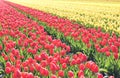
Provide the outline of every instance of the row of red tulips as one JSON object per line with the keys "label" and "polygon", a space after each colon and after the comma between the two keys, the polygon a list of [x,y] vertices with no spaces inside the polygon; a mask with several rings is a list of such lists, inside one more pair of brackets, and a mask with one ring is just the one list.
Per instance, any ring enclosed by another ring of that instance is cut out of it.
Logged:
{"label": "row of red tulips", "polygon": [[[116,77],[118,77],[120,76],[119,72],[120,66],[119,61],[119,53],[120,41],[120,37],[117,37],[114,33],[111,35],[108,33],[103,32],[102,33],[101,28],[96,29],[94,28],[85,28],[85,27],[78,24],[73,24],[70,20],[57,17],[58,16],[53,16],[52,14],[46,13],[45,12],[34,9],[33,9],[23,6],[9,2],[7,2],[7,3],[20,10],[24,12],[21,13],[27,13],[25,14],[29,17],[35,18],[36,21],[41,21],[46,23],[47,24],[46,29],[51,28],[47,31],[52,32],[53,35],[55,33],[58,38],[62,39],[66,38],[66,42],[67,40],[70,44],[71,42],[70,46],[72,45],[71,49],[72,49],[74,45],[76,47],[71,51],[78,49],[77,51],[82,50],[87,56],[88,54],[88,58],[94,60],[99,66],[99,67],[107,69],[110,74],[115,75],[116,73]],[[56,30],[54,32],[50,31],[52,30]],[[60,35],[62,32],[63,36]],[[117,67],[118,65],[118,68],[114,68]],[[95,58],[92,58],[93,57]]]}
{"label": "row of red tulips", "polygon": [[[0,47],[1,55],[0,59],[4,64],[6,68],[2,68],[5,70],[5,74],[0,75],[0,76],[4,76],[6,78],[59,78],[57,77],[64,78],[86,78],[84,77],[94,78],[98,77],[99,78],[103,78],[103,75],[99,73],[99,67],[92,61],[87,61],[87,56],[84,54],[80,53],[74,54],[71,56],[67,55],[66,53],[70,51],[70,47],[65,44],[60,41],[62,40],[54,39],[45,32],[43,27],[38,25],[37,23],[18,12],[13,8],[2,1],[0,1],[0,43],[1,43]],[[112,76],[108,77],[111,78],[115,78]],[[2,58],[5,60],[1,60]]]}

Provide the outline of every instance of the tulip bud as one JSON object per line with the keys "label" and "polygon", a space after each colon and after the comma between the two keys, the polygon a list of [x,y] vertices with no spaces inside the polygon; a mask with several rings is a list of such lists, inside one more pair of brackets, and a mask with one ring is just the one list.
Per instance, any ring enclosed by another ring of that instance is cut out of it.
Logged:
{"label": "tulip bud", "polygon": [[60,77],[64,77],[64,72],[65,71],[59,70],[58,74]]}
{"label": "tulip bud", "polygon": [[72,71],[68,71],[68,76],[70,77],[74,77],[74,73]]}
{"label": "tulip bud", "polygon": [[103,78],[103,75],[99,73],[98,72],[97,78]]}

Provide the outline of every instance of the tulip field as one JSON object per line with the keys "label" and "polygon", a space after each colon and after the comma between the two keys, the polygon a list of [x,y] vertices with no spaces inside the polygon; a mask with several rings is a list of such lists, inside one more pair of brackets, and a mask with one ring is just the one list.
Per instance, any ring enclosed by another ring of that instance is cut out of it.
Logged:
{"label": "tulip field", "polygon": [[[51,13],[55,15],[59,15],[58,16],[67,18],[71,20],[74,20],[80,23],[81,24],[83,24],[88,27],[98,27],[98,26],[103,28],[104,29],[106,30],[104,31],[114,32],[112,31],[119,33],[120,35],[120,0],[10,0],[10,1],[27,6],[47,12]],[[105,1],[109,1],[110,2],[105,2]],[[117,2],[114,2],[115,1]]]}
{"label": "tulip field", "polygon": [[[93,12],[93,15],[89,15],[90,13],[82,9],[78,11],[79,7],[79,3],[75,6],[70,6],[72,10],[68,9],[68,10],[63,7],[58,6],[54,8],[54,5],[57,5],[55,0],[53,0],[53,5],[47,6],[49,3],[44,4],[44,0],[40,4],[39,0],[34,0],[33,2],[28,0],[0,0],[0,78],[120,78],[120,35],[119,31],[120,21],[120,6],[116,2],[111,6],[106,4],[102,6],[107,6],[104,13],[101,7],[100,3],[98,9]],[[67,6],[71,4],[73,0],[68,0],[68,4],[66,4],[66,8],[68,8]],[[76,13],[80,13],[83,14],[80,18]],[[110,9],[114,9],[115,12],[110,11]],[[72,7],[77,7],[74,11]],[[76,4],[79,0],[75,0]],[[60,3],[65,2],[61,0]],[[98,23],[97,24],[97,20],[100,20]],[[45,0],[46,3],[49,0]],[[105,20],[101,20],[101,19],[105,18]],[[87,9],[89,5],[85,8]],[[99,17],[98,19],[95,17]],[[67,0],[64,1],[67,2]],[[107,20],[107,25],[106,23]]]}

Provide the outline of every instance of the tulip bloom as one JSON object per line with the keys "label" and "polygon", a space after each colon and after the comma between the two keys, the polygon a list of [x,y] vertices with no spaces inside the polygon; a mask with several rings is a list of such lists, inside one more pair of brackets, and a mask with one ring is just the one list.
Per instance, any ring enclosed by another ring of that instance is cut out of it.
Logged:
{"label": "tulip bloom", "polygon": [[97,78],[103,78],[103,75],[99,73],[97,74]]}
{"label": "tulip bloom", "polygon": [[72,71],[68,71],[68,75],[70,78],[74,77],[74,73]]}
{"label": "tulip bloom", "polygon": [[58,74],[60,77],[64,77],[64,72],[65,71],[59,70]]}
{"label": "tulip bloom", "polygon": [[11,73],[11,68],[10,67],[6,67],[5,70],[5,71],[7,74]]}

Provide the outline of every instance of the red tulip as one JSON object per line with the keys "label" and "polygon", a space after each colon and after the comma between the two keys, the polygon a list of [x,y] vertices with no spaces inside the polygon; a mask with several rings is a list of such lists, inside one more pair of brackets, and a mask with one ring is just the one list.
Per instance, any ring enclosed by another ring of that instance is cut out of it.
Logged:
{"label": "red tulip", "polygon": [[56,64],[52,63],[50,63],[50,69],[51,71],[55,71],[57,69]]}
{"label": "red tulip", "polygon": [[13,74],[13,78],[21,78],[21,73],[19,69],[15,69]]}
{"label": "red tulip", "polygon": [[34,78],[34,77],[33,73],[28,73],[26,78]]}
{"label": "red tulip", "polygon": [[82,64],[80,63],[84,61],[80,58],[77,58],[76,61],[77,64]]}
{"label": "red tulip", "polygon": [[65,50],[63,50],[60,52],[61,56],[64,56],[66,54]]}
{"label": "red tulip", "polygon": [[81,78],[84,76],[84,73],[81,69],[78,73],[78,77]]}
{"label": "red tulip", "polygon": [[106,56],[110,56],[110,52],[108,51],[104,53],[106,53]]}
{"label": "red tulip", "polygon": [[46,67],[47,65],[47,61],[41,61],[41,65],[42,67]]}
{"label": "red tulip", "polygon": [[6,61],[9,59],[7,55],[5,55],[4,58],[5,62]]}
{"label": "red tulip", "polygon": [[51,55],[55,54],[54,53],[54,50],[53,49],[49,49],[50,56]]}
{"label": "red tulip", "polygon": [[60,77],[64,77],[64,72],[65,71],[59,70],[58,74]]}
{"label": "red tulip", "polygon": [[76,60],[74,58],[73,60],[72,58],[71,65],[75,65],[76,64]]}
{"label": "red tulip", "polygon": [[49,75],[49,71],[47,69],[43,68],[41,68],[40,72],[42,76],[48,76]]}
{"label": "red tulip", "polygon": [[32,66],[31,64],[29,68],[31,72],[33,72],[35,68],[34,68],[33,64]]}
{"label": "red tulip", "polygon": [[105,39],[104,38],[101,42],[101,45],[104,46],[107,44],[107,40]]}
{"label": "red tulip", "polygon": [[97,78],[103,78],[103,75],[99,73],[97,74]]}
{"label": "red tulip", "polygon": [[112,52],[117,53],[118,53],[118,47],[114,45],[111,45],[111,48]]}
{"label": "red tulip", "polygon": [[48,57],[47,53],[43,51],[41,54],[41,58],[44,59],[46,59]]}
{"label": "red tulip", "polygon": [[74,77],[74,73],[72,71],[68,71],[68,76],[71,77],[69,78]]}
{"label": "red tulip", "polygon": [[79,70],[83,70],[82,71],[85,69],[85,65],[81,63],[79,66]]}
{"label": "red tulip", "polygon": [[57,78],[57,76],[55,75],[53,75],[49,78]]}
{"label": "red tulip", "polygon": [[97,73],[99,69],[97,65],[95,64],[94,63],[90,69],[95,73]]}
{"label": "red tulip", "polygon": [[52,55],[51,57],[50,55],[47,60],[47,63],[50,63],[53,59]]}
{"label": "red tulip", "polygon": [[78,55],[77,57],[77,54],[74,54],[73,57],[73,59],[77,59]]}
{"label": "red tulip", "polygon": [[62,69],[66,69],[67,67],[66,63],[63,63],[62,65]]}
{"label": "red tulip", "polygon": [[11,68],[10,67],[6,67],[5,70],[5,71],[7,74],[11,73]]}
{"label": "red tulip", "polygon": [[25,72],[22,72],[21,75],[21,77],[26,78],[27,78],[27,74],[29,73]]}
{"label": "red tulip", "polygon": [[97,65],[93,62],[92,61],[88,61],[85,66],[87,67],[85,68],[89,68],[92,72],[97,73],[99,69]]}
{"label": "red tulip", "polygon": [[7,63],[6,61],[6,67],[10,67],[11,65],[12,64],[8,61]]}
{"label": "red tulip", "polygon": [[28,72],[26,71],[28,71],[28,67],[24,67],[24,71]]}

